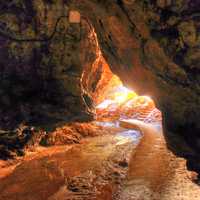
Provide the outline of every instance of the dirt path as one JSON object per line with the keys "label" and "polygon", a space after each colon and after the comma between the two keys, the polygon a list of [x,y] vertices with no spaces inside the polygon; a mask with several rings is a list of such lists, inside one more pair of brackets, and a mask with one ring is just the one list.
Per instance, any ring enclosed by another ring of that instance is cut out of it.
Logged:
{"label": "dirt path", "polygon": [[122,188],[115,197],[115,200],[181,200],[195,200],[200,199],[200,188],[190,180],[188,176],[190,173],[186,170],[185,165],[185,160],[175,157],[172,153],[167,150],[164,138],[161,130],[159,130],[154,126],[145,124],[141,122],[134,120],[121,121],[121,126],[128,128],[134,128],[138,127],[143,132],[144,136],[141,142],[138,146],[131,159],[126,181],[123,184]]}

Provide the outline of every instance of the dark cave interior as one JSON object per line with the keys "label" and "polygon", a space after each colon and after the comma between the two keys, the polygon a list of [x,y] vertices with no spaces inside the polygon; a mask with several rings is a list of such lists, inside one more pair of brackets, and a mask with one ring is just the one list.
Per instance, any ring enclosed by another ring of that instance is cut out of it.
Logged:
{"label": "dark cave interior", "polygon": [[[7,163],[22,162],[23,167],[23,159],[29,159],[30,151],[42,156],[40,148],[45,151],[59,152],[63,146],[83,145],[83,152],[90,152],[90,145],[83,142],[92,139],[91,146],[98,143],[95,138],[101,137],[102,141],[107,140],[114,144],[112,137],[104,138],[117,132],[116,144],[125,144],[132,133],[140,143],[135,149],[140,149],[139,156],[143,151],[141,147],[146,148],[160,140],[166,151],[157,153],[161,163],[169,164],[168,159],[171,152],[178,159],[184,159],[188,170],[200,172],[200,74],[200,0],[194,0],[85,0],[37,0],[12,0],[8,1],[0,1],[0,122],[0,158],[6,171],[14,166]],[[163,172],[165,167],[161,164],[158,171],[151,159],[146,159],[146,164],[150,164],[155,171]],[[141,172],[134,164],[130,164],[130,169],[135,170],[134,176],[142,176],[145,170]],[[102,158],[95,154],[100,160],[108,156],[109,149],[102,149]],[[150,134],[152,126],[162,135],[155,139],[155,134]],[[5,194],[0,199],[13,200],[13,196]],[[27,196],[24,200],[36,200]],[[150,174],[147,179],[155,174],[152,170]],[[138,130],[142,139],[137,138]],[[136,153],[135,159],[141,162]],[[56,196],[51,199],[64,199]],[[74,165],[75,170],[79,171],[78,166]],[[114,149],[112,157],[116,157]],[[128,150],[122,145],[123,151]],[[165,161],[160,158],[167,156]],[[119,161],[123,166],[126,162]],[[130,198],[122,195],[125,200]],[[95,199],[105,199],[101,196]],[[91,167],[95,163],[91,160]],[[143,132],[147,132],[146,138]],[[123,135],[117,135],[119,131]],[[7,172],[3,172],[2,178]],[[75,157],[79,153],[74,153]]]}

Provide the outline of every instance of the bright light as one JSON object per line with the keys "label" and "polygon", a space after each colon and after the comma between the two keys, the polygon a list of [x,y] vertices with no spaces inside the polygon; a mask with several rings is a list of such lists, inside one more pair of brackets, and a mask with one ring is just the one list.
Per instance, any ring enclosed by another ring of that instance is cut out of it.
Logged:
{"label": "bright light", "polygon": [[105,100],[96,107],[98,111],[102,110],[115,111],[119,108],[130,109],[138,106],[142,106],[144,107],[150,105],[154,106],[154,104],[151,98],[147,96],[139,96],[133,91],[125,87],[120,83],[120,84],[112,89],[110,89],[108,94],[107,95]]}
{"label": "bright light", "polygon": [[106,100],[105,100],[101,103],[99,105],[98,104],[96,108],[99,109],[105,109],[110,105],[114,102],[113,101],[108,99]]}
{"label": "bright light", "polygon": [[137,96],[137,94],[125,87],[121,85],[122,86],[117,87],[115,92],[112,94],[110,95],[112,96],[114,101],[119,104],[121,105],[122,104]]}
{"label": "bright light", "polygon": [[104,99],[105,100],[98,105],[97,104],[96,110],[97,118],[105,121],[109,119],[115,120],[124,119],[136,119],[150,121],[150,122],[154,120],[157,121],[161,119],[161,115],[156,111],[152,113],[152,112],[155,108],[155,105],[152,99],[148,96],[139,96],[133,91],[123,86],[119,79],[114,79],[117,80],[119,84],[115,84],[109,88],[105,94]]}
{"label": "bright light", "polygon": [[115,87],[111,90],[106,98],[103,102],[98,105],[97,106],[96,108],[101,110],[102,109],[116,110],[117,108],[118,107],[125,104],[127,102],[136,97],[137,97],[137,94],[134,92],[125,87],[121,84],[119,86]]}
{"label": "bright light", "polygon": [[116,94],[115,95],[115,101],[120,104],[121,104],[126,101],[127,95],[122,93],[123,94],[118,93]]}

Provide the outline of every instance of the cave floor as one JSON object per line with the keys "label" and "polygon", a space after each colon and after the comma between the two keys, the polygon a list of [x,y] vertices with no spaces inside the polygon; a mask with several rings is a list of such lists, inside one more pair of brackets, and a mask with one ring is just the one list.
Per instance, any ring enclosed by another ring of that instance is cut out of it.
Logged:
{"label": "cave floor", "polygon": [[[124,127],[114,128],[109,135],[105,135],[84,139],[80,144],[68,146],[57,146],[45,149],[41,149],[35,154],[26,156],[24,159],[14,165],[1,167],[0,178],[0,200],[90,200],[94,199],[99,200],[172,200],[180,199],[185,200],[196,200],[200,198],[200,187],[191,181],[191,177],[192,173],[188,172],[185,167],[185,161],[172,155],[166,148],[161,129],[154,125],[135,121],[133,122],[124,122],[120,125]],[[143,137],[141,138],[138,129],[142,132]],[[110,131],[113,127],[109,127]]]}
{"label": "cave floor", "polygon": [[135,127],[136,125],[140,128],[144,135],[144,136],[140,143],[137,147],[136,151],[132,154],[128,171],[126,179],[122,185],[115,198],[115,200],[181,200],[196,200],[200,198],[200,188],[196,184],[191,181],[191,179],[194,174],[191,172],[187,171],[184,159],[178,158],[174,155],[167,149],[162,130],[154,125],[146,124],[142,122],[133,120],[128,120],[121,123],[122,126],[128,128]]}

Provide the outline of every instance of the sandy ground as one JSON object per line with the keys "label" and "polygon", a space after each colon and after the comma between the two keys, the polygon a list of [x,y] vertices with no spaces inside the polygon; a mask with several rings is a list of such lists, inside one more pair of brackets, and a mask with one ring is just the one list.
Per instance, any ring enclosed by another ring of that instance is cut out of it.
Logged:
{"label": "sandy ground", "polygon": [[[81,144],[69,146],[55,147],[47,149],[40,149],[39,153],[28,155],[25,159],[15,163],[5,163],[1,165],[0,176],[0,200],[94,200],[173,200],[200,200],[200,187],[192,182],[190,178],[192,174],[186,170],[184,160],[176,157],[167,150],[161,129],[154,125],[147,124],[137,121],[126,121],[120,124],[127,129],[119,128],[115,129],[115,134],[105,135],[84,140]],[[139,137],[138,131],[130,130],[133,128],[139,130],[143,133],[143,137],[138,145]]]}

